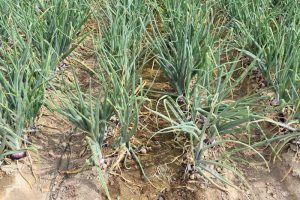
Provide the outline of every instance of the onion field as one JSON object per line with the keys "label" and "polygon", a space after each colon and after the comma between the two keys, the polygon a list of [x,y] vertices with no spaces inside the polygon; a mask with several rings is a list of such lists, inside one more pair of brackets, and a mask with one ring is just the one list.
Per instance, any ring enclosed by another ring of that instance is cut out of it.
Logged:
{"label": "onion field", "polygon": [[300,2],[295,0],[66,0],[0,0],[0,200],[63,200],[67,199],[86,200],[264,200],[281,200],[300,199]]}

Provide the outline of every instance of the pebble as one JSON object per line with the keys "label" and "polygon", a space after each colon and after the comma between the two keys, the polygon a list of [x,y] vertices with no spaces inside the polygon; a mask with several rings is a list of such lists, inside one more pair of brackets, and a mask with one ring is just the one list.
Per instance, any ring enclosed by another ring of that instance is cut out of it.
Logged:
{"label": "pebble", "polygon": [[272,105],[270,106],[279,106],[280,105],[280,101],[276,98],[274,98],[275,99],[272,99],[270,104]]}
{"label": "pebble", "polygon": [[300,175],[294,170],[293,170],[291,175],[294,177],[298,177]]}
{"label": "pebble", "polygon": [[67,147],[67,143],[65,142],[63,142],[62,145],[62,147],[66,148]]}
{"label": "pebble", "polygon": [[162,196],[159,196],[158,200],[164,200],[166,199]]}
{"label": "pebble", "polygon": [[92,166],[92,168],[91,169],[93,173],[97,173],[97,167],[96,166]]}
{"label": "pebble", "polygon": [[195,176],[197,180],[199,180],[203,177],[198,173],[196,173]]}
{"label": "pebble", "polygon": [[289,196],[289,194],[288,193],[284,191],[283,193],[282,191],[282,195],[285,197]]}
{"label": "pebble", "polygon": [[114,185],[114,181],[112,180],[110,180],[109,183],[109,185],[113,186]]}
{"label": "pebble", "polygon": [[53,157],[51,158],[55,157],[55,155],[53,151],[54,150],[50,150],[48,153],[50,157]]}
{"label": "pebble", "polygon": [[154,148],[160,149],[162,147],[160,143],[156,144]]}
{"label": "pebble", "polygon": [[142,154],[146,154],[147,152],[146,148],[142,147],[140,151]]}
{"label": "pebble", "polygon": [[107,164],[103,164],[102,167],[103,170],[105,170],[109,167],[108,166]]}
{"label": "pebble", "polygon": [[196,179],[195,178],[195,174],[192,174],[188,177],[192,180]]}
{"label": "pebble", "polygon": [[295,152],[299,151],[298,150],[298,146],[294,144],[290,144],[291,151],[292,150]]}
{"label": "pebble", "polygon": [[221,167],[217,167],[216,170],[218,173],[221,173],[222,171]]}
{"label": "pebble", "polygon": [[100,159],[99,163],[101,164],[99,165],[102,165],[106,163],[104,159]]}
{"label": "pebble", "polygon": [[152,147],[146,147],[146,150],[151,151],[152,149]]}

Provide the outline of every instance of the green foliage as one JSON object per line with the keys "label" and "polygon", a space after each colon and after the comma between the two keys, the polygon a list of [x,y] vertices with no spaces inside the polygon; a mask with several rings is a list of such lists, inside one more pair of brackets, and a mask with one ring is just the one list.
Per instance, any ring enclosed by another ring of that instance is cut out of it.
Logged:
{"label": "green foliage", "polygon": [[41,63],[36,57],[32,49],[32,38],[27,38],[26,40],[13,29],[7,29],[9,36],[9,42],[1,44],[0,51],[0,91],[1,89],[0,98],[0,125],[1,129],[0,136],[2,147],[2,154],[6,146],[9,150],[17,150],[21,148],[21,142],[24,131],[32,124],[43,102],[45,91],[45,77],[49,76],[49,66],[45,63]]}
{"label": "green foliage", "polygon": [[[90,81],[89,88],[82,88],[77,79],[75,72],[73,70],[73,82],[70,83],[65,81],[65,76],[62,76],[60,82],[59,91],[57,90],[52,94],[59,98],[59,102],[54,101],[50,101],[48,105],[50,109],[59,113],[63,116],[67,118],[70,122],[83,131],[86,135],[87,140],[92,151],[92,156],[93,160],[96,165],[102,185],[109,199],[109,194],[100,166],[100,161],[103,159],[102,154],[102,145],[107,134],[107,130],[109,125],[109,121],[113,113],[113,107],[110,102],[111,96],[116,94],[114,90],[106,81],[103,74],[91,70],[89,71],[90,77]],[[102,89],[95,90],[94,87]]]}
{"label": "green foliage", "polygon": [[[8,150],[12,153],[22,148],[21,143],[24,134],[34,122],[40,108],[43,104],[46,90],[48,83],[55,71],[58,62],[66,57],[74,48],[73,42],[78,40],[81,36],[80,32],[83,25],[87,20],[89,13],[87,6],[83,7],[83,1],[40,1],[36,0],[26,1],[21,1],[9,0],[7,1],[0,1],[0,12],[1,14],[0,29],[0,104],[1,108],[0,123],[1,130],[0,135],[1,144],[0,151],[1,157],[3,157],[3,152]],[[10,154],[6,152],[5,155]]]}
{"label": "green foliage", "polygon": [[[118,148],[126,145],[129,149],[129,143],[132,136],[136,133],[139,122],[139,112],[144,99],[140,87],[141,82],[138,76],[138,69],[144,65],[145,60],[141,60],[142,56],[146,56],[144,41],[145,27],[150,20],[149,8],[143,1],[135,0],[119,0],[114,2],[110,2],[92,1],[93,5],[101,4],[102,9],[99,14],[98,10],[93,13],[96,20],[102,25],[101,38],[96,43],[96,52],[97,64],[91,68],[87,69],[91,72],[91,83],[88,92],[81,88],[74,73],[74,83],[65,83],[63,77],[61,81],[62,85],[60,89],[62,93],[59,96],[60,102],[54,105],[54,109],[70,120],[75,125],[86,133],[91,148],[93,153],[93,158],[96,164],[102,157],[101,150],[111,115],[115,114],[118,118],[120,131],[119,139],[115,142]],[[100,176],[104,188],[106,188],[106,194],[110,198],[104,179]],[[101,169],[98,174],[102,174]]]}
{"label": "green foliage", "polygon": [[[230,140],[224,140],[222,137],[225,133],[233,136],[242,132],[246,132],[250,130],[250,126],[253,120],[262,118],[249,107],[256,105],[260,98],[256,96],[242,98],[238,100],[232,100],[228,101],[229,96],[244,79],[248,74],[250,70],[254,67],[255,62],[252,62],[248,69],[243,71],[237,79],[233,79],[234,73],[240,70],[238,66],[239,61],[243,53],[240,53],[233,61],[221,62],[222,54],[231,55],[232,50],[227,48],[226,42],[221,42],[219,47],[215,51],[209,50],[207,60],[205,64],[205,70],[199,76],[197,82],[189,98],[184,98],[185,106],[182,106],[178,98],[175,102],[171,97],[166,96],[160,99],[164,106],[167,114],[162,114],[163,112],[157,110],[153,112],[163,119],[171,123],[171,126],[158,131],[158,133],[165,133],[176,132],[188,134],[192,145],[193,165],[203,176],[207,177],[206,172],[214,176],[220,181],[226,185],[230,185],[234,187],[236,186],[208,165],[221,166],[231,171],[245,182],[244,178],[238,170],[232,165],[230,156],[226,156],[229,150],[227,150],[221,155],[214,159],[204,157],[205,153],[213,147],[231,142],[243,146],[256,152],[251,146],[240,141]],[[219,185],[218,183],[213,182],[214,184]]]}
{"label": "green foliage", "polygon": [[104,23],[97,56],[100,65],[104,70],[107,75],[106,79],[110,85],[114,88],[114,95],[111,99],[111,103],[114,107],[115,112],[119,120],[120,134],[119,145],[128,143],[130,139],[136,132],[139,120],[139,111],[143,101],[143,96],[141,92],[141,82],[138,75],[138,70],[145,65],[147,57],[147,50],[145,38],[145,28],[150,21],[152,15],[150,6],[143,1],[137,0],[119,0],[114,2],[106,2],[103,7],[105,23]]}
{"label": "green foliage", "polygon": [[85,0],[44,0],[42,1],[35,1],[35,4],[33,4],[35,10],[35,14],[38,19],[35,24],[32,24],[35,28],[33,32],[35,45],[42,57],[42,59],[47,59],[49,52],[54,52],[51,58],[54,65],[55,65],[57,61],[64,59],[72,52],[77,45],[84,37],[83,30],[83,26],[87,21],[90,14],[90,10],[89,6]]}
{"label": "green foliage", "polygon": [[184,1],[171,0],[161,1],[161,5],[156,6],[157,17],[158,21],[153,21],[152,28],[153,36],[150,37],[156,58],[160,66],[178,95],[188,95],[191,80],[199,73],[205,70],[205,64],[209,47],[214,45],[216,34],[216,29],[213,29],[213,12],[211,3],[208,1],[206,2],[190,0]]}
{"label": "green foliage", "polygon": [[293,105],[294,113],[299,109],[300,95],[300,86],[299,82],[300,78],[300,59],[299,55],[300,39],[300,9],[299,2],[295,0],[289,1],[282,1],[278,2],[270,1],[249,1],[225,0],[220,2],[224,5],[230,16],[238,38],[237,42],[240,46],[250,52],[249,56],[258,60],[258,67],[270,85],[277,94],[277,98],[283,101],[285,105]]}
{"label": "green foliage", "polygon": [[[62,84],[59,89],[63,92],[56,91],[55,95],[59,94],[59,102],[52,102],[49,104],[53,103],[56,111],[66,117],[77,127],[84,131],[87,135],[93,142],[98,144],[100,150],[107,130],[108,122],[112,114],[113,109],[109,102],[109,96],[112,92],[109,87],[105,86],[106,83],[102,76],[100,76],[96,79],[92,79],[93,75],[90,79],[90,85],[87,92],[83,90],[80,86],[74,72],[73,71],[74,83],[66,83],[64,75],[61,79],[60,83]],[[104,86],[100,91],[94,91],[91,85],[93,81],[93,87],[101,85]]]}

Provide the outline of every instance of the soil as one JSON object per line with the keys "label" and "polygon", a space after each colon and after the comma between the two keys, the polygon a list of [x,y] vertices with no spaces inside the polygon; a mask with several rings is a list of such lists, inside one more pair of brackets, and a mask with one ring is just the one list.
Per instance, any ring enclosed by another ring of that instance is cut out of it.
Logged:
{"label": "soil", "polygon": [[[173,135],[161,135],[153,138],[145,147],[146,151],[139,154],[146,173],[151,183],[144,180],[132,159],[128,159],[127,165],[128,169],[123,168],[114,175],[106,173],[109,187],[113,199],[132,200],[235,200],[287,200],[300,199],[300,192],[299,188],[300,180],[299,176],[300,162],[300,154],[294,148],[290,148],[283,153],[282,160],[270,165],[270,173],[266,166],[254,161],[248,165],[240,167],[248,180],[251,188],[242,192],[229,187],[227,192],[223,192],[206,182],[200,176],[184,177],[185,167],[184,163],[186,152],[182,151],[185,138],[178,138],[175,143]],[[61,200],[65,199],[88,200],[105,199],[95,168],[91,167],[75,174],[66,174],[65,171],[72,171],[83,166],[90,153],[88,149],[83,148],[86,144],[82,133],[77,131],[64,120],[60,119],[43,109],[43,114],[38,121],[37,126],[39,131],[30,137],[36,146],[38,153],[33,152],[23,160],[7,164],[1,165],[0,178],[0,200],[42,199]],[[136,140],[140,142],[145,134],[141,132]],[[33,163],[29,163],[31,156]]]}

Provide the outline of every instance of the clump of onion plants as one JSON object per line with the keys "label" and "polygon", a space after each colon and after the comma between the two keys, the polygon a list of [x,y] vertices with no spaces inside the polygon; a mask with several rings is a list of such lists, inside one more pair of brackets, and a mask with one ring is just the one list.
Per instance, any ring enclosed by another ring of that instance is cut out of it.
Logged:
{"label": "clump of onion plants", "polygon": [[186,106],[182,106],[182,101],[176,100],[168,96],[163,97],[158,101],[163,104],[167,114],[152,110],[158,116],[167,121],[170,122],[170,126],[159,131],[155,134],[169,133],[174,132],[186,134],[190,140],[191,146],[191,159],[187,165],[187,171],[199,173],[221,190],[226,190],[223,184],[232,186],[237,188],[232,182],[216,171],[216,168],[220,167],[230,171],[244,182],[246,182],[241,173],[237,170],[233,164],[230,156],[227,156],[228,150],[224,152],[216,157],[208,157],[207,154],[213,147],[221,146],[229,142],[239,145],[245,146],[249,149],[255,151],[252,147],[237,140],[223,139],[224,134],[234,135],[249,130],[250,123],[256,116],[249,106],[257,103],[257,98],[245,98],[237,100],[230,99],[230,95],[237,86],[247,75],[253,64],[239,76],[239,78],[233,81],[233,75],[238,69],[238,63],[242,53],[232,61],[221,63],[221,56],[226,49],[224,45],[216,50],[209,49],[209,53],[206,62],[204,66],[205,70],[198,74],[196,83],[188,99],[185,98]]}
{"label": "clump of onion plants", "polygon": [[33,33],[34,37],[34,44],[38,51],[41,55],[42,59],[47,59],[49,52],[53,52],[51,59],[54,66],[58,60],[60,61],[66,58],[77,46],[85,37],[87,35],[83,31],[84,26],[90,16],[90,8],[86,0],[44,0],[42,1],[32,1],[35,3],[31,3],[31,9],[34,9],[33,13],[39,19],[32,25],[36,28]]}
{"label": "clump of onion plants", "polygon": [[[0,8],[2,15],[1,13],[0,20],[2,21],[6,21],[6,23],[11,20],[11,16],[13,14],[11,14],[12,12],[9,6],[5,3],[0,3]],[[0,38],[2,42],[7,42],[8,36],[8,32],[6,28],[8,28],[3,25],[4,24],[1,24],[0,29]]]}
{"label": "clump of onion plants", "polygon": [[110,196],[103,173],[101,169],[101,163],[105,158],[102,152],[102,147],[107,136],[109,127],[113,127],[116,126],[109,121],[113,115],[119,116],[118,117],[120,132],[119,139],[115,143],[120,151],[119,155],[120,155],[115,163],[121,162],[127,152],[127,147],[131,149],[129,145],[131,138],[136,132],[139,119],[138,116],[143,98],[138,96],[136,89],[136,85],[134,84],[131,89],[123,85],[123,80],[115,70],[109,66],[103,67],[98,64],[92,68],[86,68],[90,75],[90,83],[88,88],[82,87],[77,78],[75,71],[73,71],[72,82],[66,81],[63,74],[58,87],[53,87],[55,90],[53,94],[58,97],[59,101],[49,101],[48,105],[50,109],[59,113],[65,117],[85,134],[92,152],[92,160],[97,168],[100,180],[108,198],[110,199]]}
{"label": "clump of onion plants", "polygon": [[[25,152],[22,146],[22,142],[24,139],[24,133],[30,131],[29,128],[33,123],[43,102],[45,93],[45,77],[49,76],[49,67],[46,63],[42,63],[37,57],[32,48],[32,38],[28,37],[24,40],[23,36],[19,35],[16,26],[10,24],[6,28],[9,34],[9,38],[7,42],[1,41],[0,52],[0,116],[0,139],[1,143],[0,154],[0,159],[7,155],[13,155],[13,158],[17,159],[25,156]],[[29,35],[29,32],[25,32],[24,35]]]}
{"label": "clump of onion plants", "polygon": [[39,54],[41,60],[45,60],[49,59],[49,55],[51,52],[51,60],[54,69],[56,66],[58,61],[65,59],[84,38],[83,27],[90,15],[90,8],[88,4],[85,0],[73,0],[69,1],[65,0],[42,0],[18,1],[8,0],[10,1],[1,2],[3,17],[12,20],[6,17],[12,14],[12,19],[16,22],[21,30],[18,30],[21,35],[23,30],[31,30],[30,34],[33,39],[33,44],[36,50]]}
{"label": "clump of onion plants", "polygon": [[115,94],[114,88],[107,82],[102,73],[98,73],[88,68],[90,76],[90,83],[88,88],[82,88],[74,71],[73,72],[73,82],[66,82],[64,74],[62,76],[59,88],[52,95],[58,96],[59,101],[49,101],[48,107],[52,110],[57,112],[68,119],[73,124],[78,128],[82,130],[86,136],[87,141],[92,151],[92,160],[96,166],[103,187],[110,200],[108,189],[105,183],[104,177],[100,167],[100,163],[104,158],[102,154],[102,146],[107,133],[109,122],[114,110],[110,100],[111,96]]}
{"label": "clump of onion plants", "polygon": [[206,61],[207,55],[209,48],[215,41],[215,30],[212,29],[214,20],[212,6],[210,1],[200,1],[188,0],[184,1],[174,0],[168,0],[164,1],[158,1],[156,8],[156,15],[157,20],[153,20],[151,24],[152,35],[149,36],[155,56],[161,68],[178,95],[188,95],[190,81],[202,70],[206,70],[204,64]]}
{"label": "clump of onion plants", "polygon": [[[101,5],[101,11],[95,10],[93,14],[95,18],[101,25],[101,36],[95,45],[96,51],[95,50],[97,64],[87,69],[92,73],[91,79],[92,85],[88,90],[81,88],[74,72],[74,78],[73,83],[66,83],[62,78],[61,85],[55,94],[60,93],[59,97],[60,101],[57,103],[52,102],[48,105],[55,104],[53,108],[64,116],[68,118],[72,123],[85,132],[91,148],[93,160],[100,170],[99,161],[104,158],[101,151],[107,129],[110,125],[109,120],[112,115],[116,115],[118,119],[119,137],[114,143],[119,152],[117,158],[111,169],[113,170],[125,156],[129,151],[136,159],[137,157],[130,144],[130,140],[137,130],[139,122],[139,111],[144,100],[141,90],[141,82],[138,76],[138,70],[143,66],[145,62],[142,58],[147,52],[143,43],[144,28],[150,19],[149,8],[143,1],[133,0],[119,0],[114,2],[106,2]],[[99,169],[99,174],[108,197],[110,197],[101,172]],[[100,1],[94,1],[95,5]]]}
{"label": "clump of onion plants", "polygon": [[[119,0],[114,2],[105,2],[103,8],[103,15],[100,15],[104,21],[97,53],[97,59],[100,65],[107,72],[107,81],[117,89],[114,95],[110,100],[118,119],[119,137],[115,144],[119,152],[115,163],[111,168],[112,171],[124,158],[127,153],[131,153],[138,162],[138,158],[130,144],[130,140],[137,130],[139,122],[139,112],[144,100],[142,93],[141,82],[138,74],[139,70],[143,67],[146,62],[147,54],[147,44],[145,38],[145,29],[151,20],[152,12],[151,7],[143,1],[137,0]],[[100,20],[98,14],[97,19]]]}
{"label": "clump of onion plants", "polygon": [[[185,105],[183,105],[181,98],[174,99],[169,96],[164,96],[158,101],[164,105],[165,112],[149,109],[159,117],[169,122],[170,126],[159,131],[155,134],[173,133],[186,134],[190,140],[191,146],[191,159],[187,165],[187,172],[201,174],[203,178],[208,180],[215,186],[222,190],[226,191],[226,184],[233,187],[240,188],[216,170],[218,167],[231,172],[247,185],[247,181],[235,165],[234,162],[237,158],[237,152],[248,150],[255,152],[267,164],[265,158],[254,148],[258,146],[269,145],[274,141],[283,140],[290,136],[274,136],[270,138],[266,137],[263,141],[253,141],[251,136],[253,130],[260,127],[259,122],[266,121],[277,125],[281,125],[293,130],[290,126],[281,124],[269,118],[265,117],[265,113],[256,109],[265,98],[264,96],[260,97],[256,95],[252,96],[248,96],[238,99],[233,99],[231,96],[234,91],[256,65],[257,60],[253,60],[246,69],[239,67],[240,58],[248,52],[231,53],[236,50],[230,48],[226,40],[215,47],[210,47],[208,56],[205,65],[205,70],[198,74],[196,83],[188,99],[185,97]],[[213,156],[208,153],[217,148],[223,148],[222,152]],[[245,140],[238,139],[241,133],[245,133],[249,138]],[[227,148],[225,144],[233,144],[235,148]],[[237,78],[235,74],[237,71],[241,72]],[[224,61],[224,56],[226,56],[228,61]]]}
{"label": "clump of onion plants", "polygon": [[0,40],[0,64],[1,116],[1,133],[0,137],[1,141],[0,153],[2,158],[17,151],[22,151],[20,157],[26,155],[22,149],[22,140],[26,131],[32,126],[42,104],[43,106],[46,89],[48,86],[48,82],[52,77],[59,61],[65,58],[74,48],[73,44],[77,39],[81,38],[81,28],[86,21],[89,14],[87,3],[84,7],[83,1],[40,1],[36,0],[28,1],[17,1],[9,0],[0,2],[1,16],[0,29],[1,33]]}
{"label": "clump of onion plants", "polygon": [[257,66],[267,81],[268,85],[274,90],[276,94],[275,99],[281,102],[282,107],[288,106],[291,110],[289,118],[291,120],[296,119],[299,112],[299,96],[300,86],[299,82],[300,72],[299,73],[300,65],[299,51],[300,41],[300,31],[299,27],[300,23],[300,11],[299,2],[295,0],[286,2],[282,1],[278,2],[270,1],[236,1],[227,0],[221,1],[225,6],[229,16],[233,19],[231,25],[235,27],[237,39],[236,41],[239,46],[249,52],[248,56],[258,60]]}

